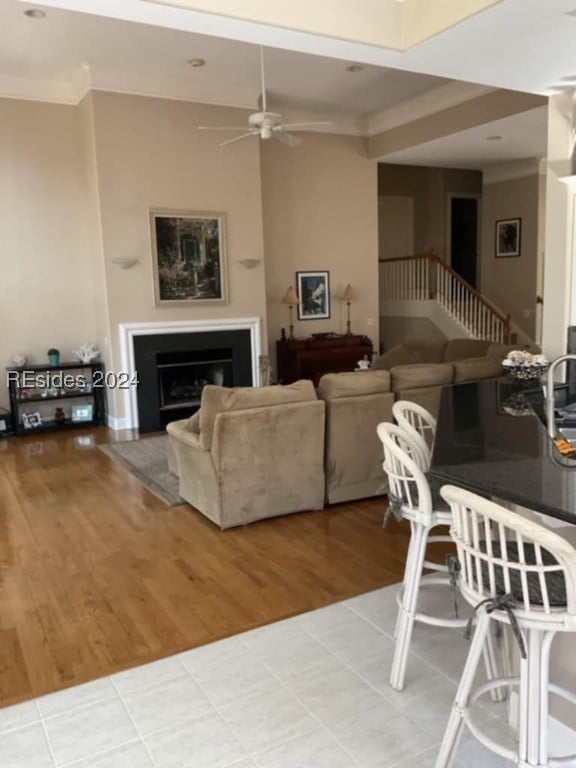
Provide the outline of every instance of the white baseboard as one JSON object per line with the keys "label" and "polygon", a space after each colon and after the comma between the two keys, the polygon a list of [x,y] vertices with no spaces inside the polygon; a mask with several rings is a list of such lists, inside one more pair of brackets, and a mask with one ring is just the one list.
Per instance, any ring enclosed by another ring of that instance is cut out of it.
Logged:
{"label": "white baseboard", "polygon": [[116,431],[125,430],[131,428],[128,423],[128,418],[118,418],[108,415],[107,418],[107,423],[108,427]]}

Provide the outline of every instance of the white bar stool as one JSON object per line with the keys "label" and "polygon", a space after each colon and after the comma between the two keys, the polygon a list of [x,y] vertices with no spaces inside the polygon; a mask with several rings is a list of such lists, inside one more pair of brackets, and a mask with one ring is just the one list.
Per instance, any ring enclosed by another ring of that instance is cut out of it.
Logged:
{"label": "white bar stool", "polygon": [[[459,578],[460,591],[469,604],[476,607],[477,625],[436,763],[434,768],[447,768],[452,765],[460,736],[464,725],[487,747],[498,755],[513,761],[521,768],[547,768],[576,764],[576,755],[550,759],[548,752],[548,696],[550,690],[576,704],[576,695],[558,686],[549,684],[549,660],[551,644],[556,632],[576,632],[576,551],[571,544],[551,530],[470,492],[449,485],[442,488],[441,494],[450,505],[453,519],[451,534],[456,544],[461,568]],[[480,696],[496,688],[519,685],[519,702],[517,748],[513,749],[487,735],[472,717],[471,706]],[[472,691],[475,673],[492,622],[510,625],[518,641],[521,654],[519,678],[506,677],[492,680]]]}
{"label": "white bar stool", "polygon": [[392,407],[392,414],[397,424],[409,434],[420,446],[422,451],[427,459],[427,466],[422,468],[426,471],[430,466],[436,431],[437,421],[427,410],[418,404],[410,401],[400,400],[394,403]]}
{"label": "white bar stool", "polygon": [[[450,525],[452,521],[450,509],[434,509],[430,488],[422,469],[423,456],[421,447],[399,426],[384,422],[377,426],[378,435],[383,444],[384,456],[383,468],[387,474],[389,483],[389,505],[398,516],[411,522],[411,534],[402,585],[398,595],[399,612],[396,627],[396,642],[389,684],[396,690],[403,690],[414,621],[447,628],[465,628],[468,620],[460,618],[448,619],[426,613],[418,609],[419,587],[433,584],[446,586],[447,594],[450,584],[446,566],[426,559],[426,548],[429,543],[452,541],[448,535],[431,535],[432,528],[441,525]],[[487,639],[485,657],[489,680],[496,675],[496,652],[491,634]],[[433,570],[432,574],[423,575],[423,569]]]}

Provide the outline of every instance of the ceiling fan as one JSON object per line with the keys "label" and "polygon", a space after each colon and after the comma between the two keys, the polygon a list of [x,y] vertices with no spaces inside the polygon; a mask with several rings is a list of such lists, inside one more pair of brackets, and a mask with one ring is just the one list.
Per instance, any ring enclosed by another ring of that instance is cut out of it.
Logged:
{"label": "ceiling fan", "polygon": [[224,146],[252,136],[258,136],[263,140],[274,138],[292,147],[297,146],[303,142],[299,137],[292,135],[291,131],[302,131],[314,126],[328,126],[333,124],[328,121],[292,123],[284,123],[281,114],[267,111],[264,64],[264,49],[260,46],[260,57],[262,98],[261,111],[249,115],[247,130],[245,126],[198,126],[198,130],[235,131],[245,131],[240,135],[221,143],[220,146]]}

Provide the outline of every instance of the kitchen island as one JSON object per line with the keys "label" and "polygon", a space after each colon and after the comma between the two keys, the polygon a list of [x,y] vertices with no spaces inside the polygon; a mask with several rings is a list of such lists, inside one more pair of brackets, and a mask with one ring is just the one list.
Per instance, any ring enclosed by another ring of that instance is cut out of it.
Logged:
{"label": "kitchen island", "polygon": [[526,393],[529,408],[518,387],[506,380],[487,380],[479,382],[448,387],[443,390],[430,476],[438,484],[451,483],[488,497],[513,503],[572,524],[576,523],[576,460],[563,457],[547,435],[543,420],[543,394],[537,387]]}
{"label": "kitchen island", "polygon": [[[574,544],[576,539],[576,460],[563,458],[547,434],[545,425],[543,392],[537,387],[520,397],[518,387],[506,380],[487,380],[481,382],[445,387],[442,394],[435,444],[429,476],[435,485],[453,484],[500,502],[524,515],[526,509],[541,513],[555,531]],[[576,635],[569,633],[556,635],[551,655],[550,680],[576,692]],[[554,695],[550,702],[550,713],[572,729],[576,729],[576,718],[573,706]],[[572,524],[558,529],[558,520]]]}

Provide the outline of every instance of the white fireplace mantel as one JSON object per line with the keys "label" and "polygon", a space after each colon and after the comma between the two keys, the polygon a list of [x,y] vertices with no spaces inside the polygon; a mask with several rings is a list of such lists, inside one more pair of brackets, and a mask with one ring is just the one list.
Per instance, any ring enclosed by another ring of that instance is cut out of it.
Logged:
{"label": "white fireplace mantel", "polygon": [[[258,359],[261,352],[261,331],[259,318],[228,318],[220,319],[173,321],[161,321],[119,324],[120,349],[122,372],[128,374],[130,381],[137,378],[137,373],[135,365],[133,340],[135,336],[146,335],[186,333],[235,330],[246,330],[250,331],[252,379],[255,385],[259,385],[259,376]],[[124,419],[115,419],[111,426],[116,429],[138,429],[137,391],[135,385],[123,390]]]}

